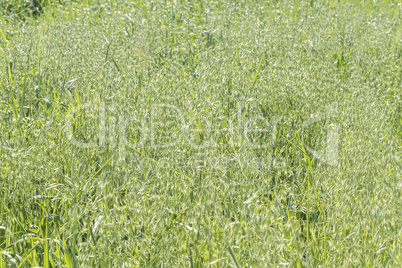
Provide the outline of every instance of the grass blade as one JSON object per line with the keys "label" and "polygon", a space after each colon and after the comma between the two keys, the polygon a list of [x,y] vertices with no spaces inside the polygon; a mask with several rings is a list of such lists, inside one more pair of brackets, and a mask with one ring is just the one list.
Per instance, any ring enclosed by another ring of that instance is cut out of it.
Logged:
{"label": "grass blade", "polygon": [[229,254],[234,266],[237,268],[240,268],[239,264],[238,264],[232,249],[228,243],[227,247]]}
{"label": "grass blade", "polygon": [[253,88],[257,80],[260,69],[262,63],[263,57],[264,59],[264,54],[263,54],[260,59],[258,67],[253,80],[252,84],[250,88],[251,89]]}

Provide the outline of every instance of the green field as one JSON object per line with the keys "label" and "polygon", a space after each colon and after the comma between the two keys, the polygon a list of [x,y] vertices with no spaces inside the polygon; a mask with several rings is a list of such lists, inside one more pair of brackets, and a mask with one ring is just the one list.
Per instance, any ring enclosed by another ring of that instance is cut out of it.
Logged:
{"label": "green field", "polygon": [[398,0],[358,1],[292,1],[172,0],[142,1],[0,0],[0,267],[372,267],[402,267],[402,3]]}

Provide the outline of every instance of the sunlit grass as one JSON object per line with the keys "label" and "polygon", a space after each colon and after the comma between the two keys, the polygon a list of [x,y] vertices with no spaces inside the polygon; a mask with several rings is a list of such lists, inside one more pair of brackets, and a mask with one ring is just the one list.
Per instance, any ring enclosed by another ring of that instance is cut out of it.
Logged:
{"label": "sunlit grass", "polygon": [[0,267],[181,267],[270,267],[283,265],[293,267],[397,267],[401,265],[401,148],[402,144],[401,81],[401,4],[396,1],[326,1],[241,2],[227,1],[114,1],[108,4],[101,1],[44,1],[39,12],[31,11],[33,1],[17,9],[19,1],[4,1],[0,23]]}

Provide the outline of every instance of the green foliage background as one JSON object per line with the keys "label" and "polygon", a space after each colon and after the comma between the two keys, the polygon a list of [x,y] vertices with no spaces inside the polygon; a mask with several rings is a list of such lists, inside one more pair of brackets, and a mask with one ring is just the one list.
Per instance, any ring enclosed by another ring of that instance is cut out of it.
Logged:
{"label": "green foliage background", "polygon": [[[0,267],[181,267],[266,267],[279,266],[302,267],[397,267],[401,265],[401,169],[402,123],[401,104],[402,6],[399,1],[179,1],[3,1],[0,26]],[[331,124],[338,127],[337,163],[332,165],[315,157],[307,147],[320,151],[327,146],[327,127]],[[338,106],[335,117],[325,118],[325,112],[334,103]],[[306,127],[302,124],[317,114],[323,119]],[[89,148],[82,148],[74,143],[70,135],[77,141],[94,144]],[[268,126],[269,132],[258,132]]]}

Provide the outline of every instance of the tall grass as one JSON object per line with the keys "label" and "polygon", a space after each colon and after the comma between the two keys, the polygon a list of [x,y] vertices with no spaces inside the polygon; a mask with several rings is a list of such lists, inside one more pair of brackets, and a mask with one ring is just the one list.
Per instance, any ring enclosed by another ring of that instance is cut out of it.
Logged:
{"label": "tall grass", "polygon": [[181,267],[265,267],[280,266],[303,267],[397,267],[401,265],[401,148],[402,144],[401,83],[401,5],[396,1],[321,1],[109,1],[45,1],[39,14],[23,11],[3,0],[3,15],[0,19],[0,267]]}

